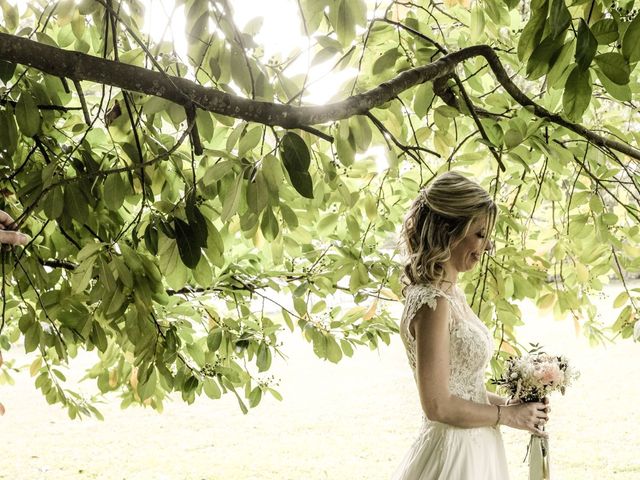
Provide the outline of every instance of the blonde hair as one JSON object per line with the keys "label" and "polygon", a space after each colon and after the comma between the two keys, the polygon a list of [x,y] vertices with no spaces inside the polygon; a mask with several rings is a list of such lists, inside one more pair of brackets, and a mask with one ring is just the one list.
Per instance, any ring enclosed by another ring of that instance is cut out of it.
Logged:
{"label": "blonde hair", "polygon": [[400,236],[406,260],[401,280],[405,285],[419,283],[430,283],[438,286],[444,278],[444,265],[451,257],[451,251],[467,234],[472,223],[481,216],[486,216],[486,239],[494,226],[497,214],[497,208],[488,192],[477,183],[456,172],[450,171],[438,176],[430,186],[421,189],[418,196],[411,205],[404,219]]}

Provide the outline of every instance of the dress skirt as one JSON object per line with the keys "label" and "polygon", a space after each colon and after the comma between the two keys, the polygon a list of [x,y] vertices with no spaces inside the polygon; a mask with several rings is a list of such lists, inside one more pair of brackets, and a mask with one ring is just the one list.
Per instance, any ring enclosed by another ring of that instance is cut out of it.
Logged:
{"label": "dress skirt", "polygon": [[509,475],[504,447],[499,427],[461,428],[437,422],[425,421],[418,437],[403,458],[392,476],[392,480],[509,480]]}

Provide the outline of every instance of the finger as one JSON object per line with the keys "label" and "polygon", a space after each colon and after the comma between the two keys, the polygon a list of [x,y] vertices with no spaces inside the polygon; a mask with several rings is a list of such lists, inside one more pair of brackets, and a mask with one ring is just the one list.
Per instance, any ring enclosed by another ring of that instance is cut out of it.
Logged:
{"label": "finger", "polygon": [[5,212],[1,210],[0,211],[0,225],[5,229],[13,229],[17,228],[15,222],[11,216]]}
{"label": "finger", "polygon": [[548,432],[545,431],[541,429],[542,424],[536,424],[538,425],[534,425],[531,431],[534,435],[546,438],[548,438]]}
{"label": "finger", "polygon": [[0,230],[0,244],[21,245],[25,245],[29,243],[30,237],[20,232],[8,231],[4,230]]}

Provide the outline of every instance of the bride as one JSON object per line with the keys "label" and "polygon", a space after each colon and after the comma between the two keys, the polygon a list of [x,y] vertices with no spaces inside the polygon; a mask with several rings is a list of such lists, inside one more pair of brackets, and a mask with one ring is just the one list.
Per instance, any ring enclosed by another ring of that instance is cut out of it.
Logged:
{"label": "bride", "polygon": [[483,252],[494,247],[488,237],[495,223],[497,208],[490,196],[480,185],[455,172],[448,172],[437,177],[429,187],[422,190],[405,217],[401,233],[407,260],[403,275],[405,304],[400,324],[400,333],[416,383],[423,412],[420,433],[396,469],[392,480],[504,480],[509,478],[504,448],[499,425],[525,430],[537,435],[548,436],[540,427],[547,422],[550,409],[546,397],[544,403],[522,403],[506,399],[485,390],[485,372],[494,347],[493,336],[467,304],[464,293],[457,284],[458,273],[472,269],[479,261]]}

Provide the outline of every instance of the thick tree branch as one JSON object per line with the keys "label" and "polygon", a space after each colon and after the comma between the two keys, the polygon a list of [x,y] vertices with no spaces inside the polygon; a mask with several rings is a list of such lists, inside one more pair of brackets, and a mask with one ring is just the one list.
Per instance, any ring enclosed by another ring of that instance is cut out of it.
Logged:
{"label": "thick tree branch", "polygon": [[452,73],[457,64],[474,57],[481,56],[485,58],[499,82],[517,103],[525,107],[530,107],[534,114],[566,128],[597,145],[610,148],[640,161],[640,150],[618,141],[603,137],[581,125],[573,123],[541,107],[528,97],[512,82],[494,50],[488,45],[471,46],[444,56],[429,64],[402,72],[394,78],[366,92],[352,96],[342,101],[322,106],[293,106],[247,99],[202,86],[185,79],[135,66],[96,57],[73,51],[68,51],[9,34],[0,33],[0,60],[31,66],[46,73],[79,81],[85,80],[161,97],[182,105],[187,105],[192,102],[198,108],[248,121],[287,128],[299,128],[343,119],[360,114],[364,115],[372,109],[384,104],[411,87]]}

